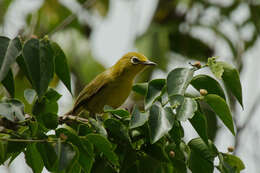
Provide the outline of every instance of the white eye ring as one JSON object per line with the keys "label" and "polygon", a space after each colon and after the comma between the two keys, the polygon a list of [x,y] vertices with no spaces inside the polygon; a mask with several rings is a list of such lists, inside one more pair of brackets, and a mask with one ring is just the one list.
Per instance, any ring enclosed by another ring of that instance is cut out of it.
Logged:
{"label": "white eye ring", "polygon": [[138,64],[140,61],[137,57],[133,56],[131,59],[131,63],[134,64]]}

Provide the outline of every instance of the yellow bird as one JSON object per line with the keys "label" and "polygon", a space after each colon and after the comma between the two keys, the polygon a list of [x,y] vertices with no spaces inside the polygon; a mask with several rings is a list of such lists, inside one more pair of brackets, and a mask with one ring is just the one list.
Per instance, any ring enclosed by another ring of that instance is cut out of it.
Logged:
{"label": "yellow bird", "polygon": [[116,108],[123,104],[129,95],[131,91],[132,86],[135,76],[140,72],[147,66],[152,66],[156,65],[155,63],[150,61],[143,55],[139,53],[135,52],[130,52],[126,54],[121,58],[117,62],[117,63],[99,75],[92,81],[82,90],[77,98],[73,108],[70,112],[66,113],[72,115],[77,115],[85,109],[91,113],[89,114],[102,113],[103,111],[103,107],[106,105]]}

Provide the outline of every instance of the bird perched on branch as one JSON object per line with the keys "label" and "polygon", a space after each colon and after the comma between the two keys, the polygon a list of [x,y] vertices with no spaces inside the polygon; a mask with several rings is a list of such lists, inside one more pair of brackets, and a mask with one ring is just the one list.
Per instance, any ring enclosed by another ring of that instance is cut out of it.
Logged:
{"label": "bird perched on branch", "polygon": [[139,53],[135,52],[126,53],[122,58],[117,61],[117,63],[99,75],[92,81],[82,90],[77,98],[73,108],[67,115],[77,115],[85,109],[91,113],[89,114],[102,113],[103,111],[103,107],[106,105],[116,108],[123,104],[129,95],[131,91],[132,86],[134,79],[138,73],[142,71],[146,66],[152,66],[156,65],[155,63],[150,61],[143,55]]}

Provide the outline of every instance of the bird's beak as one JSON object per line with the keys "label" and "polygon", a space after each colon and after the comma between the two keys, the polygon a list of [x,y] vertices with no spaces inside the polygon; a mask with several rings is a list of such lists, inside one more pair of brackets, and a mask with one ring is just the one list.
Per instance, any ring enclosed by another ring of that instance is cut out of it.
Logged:
{"label": "bird's beak", "polygon": [[142,64],[147,65],[153,66],[157,65],[157,64],[151,61],[146,61],[142,62]]}

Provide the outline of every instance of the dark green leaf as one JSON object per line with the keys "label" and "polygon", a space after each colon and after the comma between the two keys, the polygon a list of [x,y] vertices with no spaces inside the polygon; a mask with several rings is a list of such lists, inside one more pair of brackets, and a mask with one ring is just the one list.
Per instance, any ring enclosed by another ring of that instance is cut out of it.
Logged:
{"label": "dark green leaf", "polygon": [[217,95],[214,94],[210,94],[206,96],[205,95],[204,99],[209,105],[213,110],[219,117],[222,121],[228,128],[232,133],[234,136],[235,134],[234,127],[231,113],[229,108],[227,104],[223,98]]}
{"label": "dark green leaf", "polygon": [[218,152],[214,144],[210,141],[208,141],[208,145],[200,138],[195,138],[191,140],[188,144],[191,150],[192,151],[193,151],[200,155],[205,159],[213,162],[214,158],[217,156]]}
{"label": "dark green leaf", "polygon": [[[4,141],[0,140],[0,163],[1,165],[4,164],[4,163],[7,159],[7,146],[8,142],[6,141]],[[4,134],[0,133],[0,138],[6,139],[10,138],[10,135],[6,134]]]}
{"label": "dark green leaf", "polygon": [[149,115],[150,113],[148,121],[150,134],[150,140],[152,144],[159,140],[159,139],[167,133],[172,128],[174,121],[174,115],[171,109],[172,108],[164,108],[158,105],[154,104],[150,107]]}
{"label": "dark green leaf", "polygon": [[175,120],[172,128],[169,132],[170,135],[174,142],[175,141],[177,144],[181,142],[181,140],[184,136],[184,130],[182,126],[181,125],[180,121]]}
{"label": "dark green leaf", "polygon": [[232,66],[224,62],[218,62],[218,64],[222,65],[224,69],[224,74],[223,72],[222,78],[224,82],[227,87],[231,92],[237,99],[243,108],[242,90],[242,88],[240,80],[238,71]]}
{"label": "dark green leaf", "polygon": [[50,88],[50,90],[49,88],[45,95],[46,98],[51,101],[55,102],[59,100],[62,95],[61,95],[56,91],[54,89]]}
{"label": "dark green leaf", "polygon": [[156,143],[152,145],[147,145],[144,149],[145,152],[152,157],[157,160],[163,162],[168,162],[169,160],[168,156],[167,155],[165,150],[165,146],[164,145],[159,143]]}
{"label": "dark green leaf", "polygon": [[193,78],[191,82],[191,85],[199,91],[201,90],[199,89],[203,89],[207,90],[208,94],[215,94],[220,96],[224,99],[226,99],[225,96],[224,92],[222,88],[218,82],[213,78],[207,75],[206,75],[201,74],[194,77]]}
{"label": "dark green leaf", "polygon": [[43,169],[44,165],[43,160],[42,162],[41,156],[36,147],[36,144],[29,144],[26,149],[25,154],[26,163],[31,167],[34,173],[41,173]]}
{"label": "dark green leaf", "polygon": [[54,66],[53,51],[49,41],[46,39],[44,39],[40,41],[36,39],[29,39],[25,44],[23,48],[23,55],[26,66],[27,69],[32,83],[33,88],[35,89],[37,93],[40,98],[44,95],[53,76],[54,72]]}
{"label": "dark green leaf", "polygon": [[21,121],[25,120],[24,113],[24,104],[20,102],[21,101],[15,99],[11,99],[4,102],[0,102],[0,115],[1,115],[9,120],[14,122],[18,120]]}
{"label": "dark green leaf", "polygon": [[44,165],[47,169],[49,171],[55,171],[57,168],[58,158],[54,148],[50,143],[37,143],[36,145],[37,149],[41,156],[44,163]]}
{"label": "dark green leaf", "polygon": [[130,116],[129,112],[123,109],[114,109],[109,106],[105,105],[104,108],[104,112],[106,113],[110,113],[116,115],[118,115],[120,117],[125,118]]}
{"label": "dark green leaf", "polygon": [[45,113],[47,114],[43,114],[41,117],[42,120],[44,125],[45,125],[46,128],[51,129],[56,129],[56,128],[58,125],[58,115],[53,113]]}
{"label": "dark green leaf", "polygon": [[78,161],[81,166],[86,173],[90,173],[91,171],[92,166],[94,162],[93,151],[93,146],[89,141],[85,140],[84,141],[80,141],[86,146],[86,150],[91,154],[85,154],[84,148],[83,150],[80,146],[79,149],[79,157]]}
{"label": "dark green leaf", "polygon": [[132,90],[141,95],[145,96],[147,92],[148,88],[148,83],[137,83],[133,85]]}
{"label": "dark green leaf", "polygon": [[40,101],[39,102],[38,98],[33,106],[32,113],[37,116],[39,116],[49,113],[57,114],[58,110],[58,106],[57,102],[51,101],[46,98],[44,98]]}
{"label": "dark green leaf", "polygon": [[208,58],[208,65],[212,73],[219,79],[221,79],[222,76],[224,72],[223,66],[217,62],[216,63],[216,58],[214,57],[210,58]]}
{"label": "dark green leaf", "polygon": [[22,46],[19,38],[17,37],[12,40],[6,37],[0,36],[0,82],[5,78],[8,73],[10,69],[10,66],[14,63],[17,56],[19,55],[22,48]]}
{"label": "dark green leaf", "polygon": [[15,85],[13,75],[11,68],[3,80],[2,83],[11,96],[12,97],[16,96],[15,95]]}
{"label": "dark green leaf", "polygon": [[117,142],[119,139],[122,140],[129,142],[130,142],[130,138],[129,136],[127,127],[118,120],[112,119],[107,119],[104,123],[104,124],[110,135],[108,135],[116,139]]}
{"label": "dark green leaf", "polygon": [[148,88],[147,93],[145,99],[145,110],[148,110],[159,96],[161,95],[163,87],[165,86],[165,79],[157,79],[150,81],[148,84]]}
{"label": "dark green leaf", "polygon": [[196,152],[192,150],[191,151],[190,158],[188,164],[189,162],[189,167],[192,173],[213,173],[214,167],[214,166],[213,162],[205,159],[199,154]]}
{"label": "dark green leaf", "polygon": [[167,91],[169,96],[176,95],[184,95],[185,92],[188,86],[191,81],[193,76],[194,70],[186,68],[176,68],[169,73],[167,77]]}
{"label": "dark green leaf", "polygon": [[194,116],[190,119],[189,120],[193,127],[206,144],[208,143],[207,126],[207,121],[205,115],[203,115],[200,111],[196,111]]}
{"label": "dark green leaf", "polygon": [[141,113],[137,107],[138,106],[134,106],[131,117],[130,124],[130,129],[142,126],[143,125],[148,121],[148,113]]}
{"label": "dark green leaf", "polygon": [[186,97],[185,97],[182,103],[181,104],[177,109],[177,120],[182,121],[186,121],[188,119],[193,117],[195,112],[196,112],[197,108],[197,103],[194,99]]}
{"label": "dark green leaf", "polygon": [[36,96],[36,94],[35,90],[31,89],[26,89],[24,92],[24,97],[29,104],[32,104]]}
{"label": "dark green leaf", "polygon": [[28,69],[27,69],[25,61],[23,55],[22,54],[18,56],[16,60],[16,61],[18,64],[20,69],[25,75],[30,82],[31,84],[32,82],[31,77],[30,77]]}
{"label": "dark green leaf", "polygon": [[118,160],[117,156],[112,150],[112,146],[110,142],[103,136],[98,134],[88,134],[86,137],[86,139],[92,143],[100,152],[104,152],[103,153],[109,161],[115,165],[118,165]]}
{"label": "dark green leaf", "polygon": [[74,145],[74,147],[67,143],[64,143],[58,142],[55,147],[55,150],[57,154],[59,162],[58,165],[58,170],[61,171],[68,169],[69,167],[73,165],[74,161],[75,162],[78,155],[78,152],[76,147]]}
{"label": "dark green leaf", "polygon": [[68,65],[65,54],[64,53],[58,44],[54,42],[52,42],[51,45],[54,52],[55,64],[55,71],[57,75],[60,79],[65,85],[70,92],[71,92],[71,86],[70,73]]}

